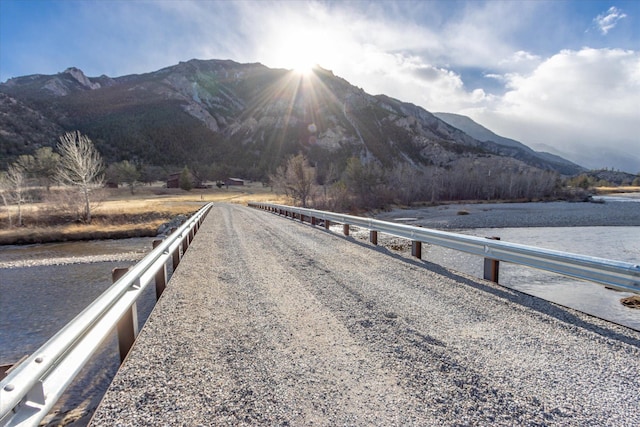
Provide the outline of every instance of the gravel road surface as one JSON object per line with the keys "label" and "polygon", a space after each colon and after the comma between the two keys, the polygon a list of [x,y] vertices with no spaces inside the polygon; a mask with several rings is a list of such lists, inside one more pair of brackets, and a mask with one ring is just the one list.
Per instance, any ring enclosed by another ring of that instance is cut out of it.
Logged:
{"label": "gravel road surface", "polygon": [[92,426],[194,425],[332,425],[433,426],[493,425],[640,426],[640,334],[514,291],[344,236],[243,206],[219,204],[212,209],[92,420]]}

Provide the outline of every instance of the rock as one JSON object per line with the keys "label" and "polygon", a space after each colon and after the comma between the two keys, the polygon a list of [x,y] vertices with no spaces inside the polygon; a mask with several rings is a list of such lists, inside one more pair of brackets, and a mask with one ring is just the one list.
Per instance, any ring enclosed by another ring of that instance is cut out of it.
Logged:
{"label": "rock", "polygon": [[640,295],[634,295],[634,296],[623,298],[620,301],[622,304],[628,307],[633,308],[640,309]]}
{"label": "rock", "polygon": [[183,224],[188,218],[186,215],[181,214],[175,217],[170,221],[161,225],[157,231],[157,236],[166,236],[171,233],[171,228],[176,228]]}

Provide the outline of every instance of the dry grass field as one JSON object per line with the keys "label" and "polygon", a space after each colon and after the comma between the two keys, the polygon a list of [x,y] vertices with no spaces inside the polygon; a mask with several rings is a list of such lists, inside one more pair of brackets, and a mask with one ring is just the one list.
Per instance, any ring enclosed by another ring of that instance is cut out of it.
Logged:
{"label": "dry grass field", "polygon": [[[51,215],[52,205],[46,202],[23,204],[22,213],[25,227],[9,227],[9,213],[5,208],[0,209],[0,244],[31,243],[108,238],[120,238],[142,236],[155,236],[159,226],[180,214],[191,215],[207,202],[221,202],[245,204],[250,201],[266,201],[280,203],[286,202],[283,196],[276,195],[269,187],[263,187],[261,183],[250,183],[244,186],[224,188],[194,189],[188,192],[180,189],[167,189],[159,185],[153,186],[137,187],[133,195],[127,188],[103,189],[101,199],[92,211],[93,219],[91,224],[84,224],[68,219],[62,219]],[[11,214],[15,225],[17,215],[17,206],[11,206]]]}
{"label": "dry grass field", "polygon": [[617,187],[595,187],[594,189],[597,194],[602,195],[609,194],[632,193],[640,193],[640,187],[636,186],[621,186]]}

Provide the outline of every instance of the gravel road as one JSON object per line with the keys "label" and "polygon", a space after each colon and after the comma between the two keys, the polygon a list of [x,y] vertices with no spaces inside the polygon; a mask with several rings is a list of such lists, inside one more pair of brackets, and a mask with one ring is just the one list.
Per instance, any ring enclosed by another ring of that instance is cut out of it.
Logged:
{"label": "gravel road", "polygon": [[270,214],[235,205],[218,204],[211,211],[94,416],[92,426],[188,425],[434,425],[491,425],[640,426],[640,334],[514,291],[344,236]]}

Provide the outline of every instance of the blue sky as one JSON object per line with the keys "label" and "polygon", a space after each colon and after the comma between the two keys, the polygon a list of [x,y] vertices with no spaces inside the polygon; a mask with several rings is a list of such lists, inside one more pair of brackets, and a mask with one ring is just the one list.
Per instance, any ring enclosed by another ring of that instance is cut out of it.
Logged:
{"label": "blue sky", "polygon": [[535,149],[555,151],[586,167],[613,167],[635,173],[640,172],[640,0],[468,1],[338,1],[196,1],[88,0],[82,1],[0,0],[0,82],[16,76],[35,74],[54,74],[74,65],[90,76],[118,76],[152,71],[190,59],[232,59],[239,62],[260,62],[270,67],[295,68],[317,63],[371,94],[383,93],[419,105],[432,112],[441,111],[465,114],[501,135],[519,140]]}

